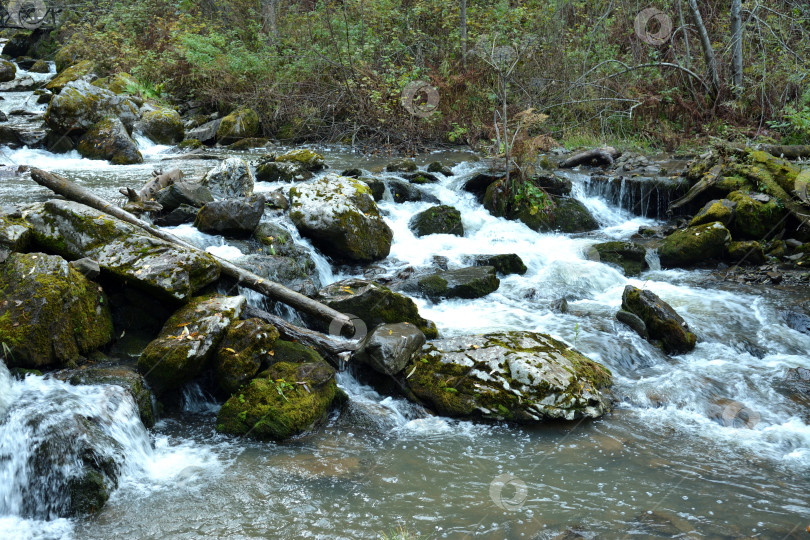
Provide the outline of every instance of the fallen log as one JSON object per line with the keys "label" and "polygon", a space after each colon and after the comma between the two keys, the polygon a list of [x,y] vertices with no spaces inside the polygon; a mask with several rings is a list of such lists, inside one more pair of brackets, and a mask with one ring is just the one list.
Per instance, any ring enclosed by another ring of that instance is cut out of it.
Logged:
{"label": "fallen log", "polygon": [[593,149],[579,153],[563,161],[559,165],[560,168],[572,168],[582,164],[589,165],[612,165],[617,158],[621,156],[621,152],[612,147],[602,147]]}
{"label": "fallen log", "polygon": [[793,160],[801,158],[810,158],[810,145],[766,145],[761,148],[766,152],[777,157],[782,157],[786,159]]}
{"label": "fallen log", "polygon": [[340,368],[340,362],[357,348],[357,341],[351,341],[340,339],[333,339],[326,335],[295,325],[277,316],[252,306],[247,306],[242,314],[242,318],[257,318],[275,326],[282,338],[288,341],[294,341],[310,347],[315,350],[328,361],[336,367]]}
{"label": "fallen log", "polygon": [[684,196],[671,203],[667,210],[667,214],[672,214],[674,210],[693,201],[699,195],[714,185],[720,177],[723,167],[724,162],[722,160],[706,173],[703,178],[694,185],[690,189]]}
{"label": "fallen log", "polygon": [[[241,285],[251,289],[273,300],[281,302],[300,311],[352,332],[353,326],[350,317],[277,283],[269,281],[239,267],[228,261],[212,255],[220,263],[222,274],[233,278]],[[166,232],[160,230],[113,204],[99,197],[82,187],[58,175],[35,168],[30,168],[31,175],[35,182],[72,201],[88,206],[139,227],[150,234],[173,244],[197,251],[202,250]]]}

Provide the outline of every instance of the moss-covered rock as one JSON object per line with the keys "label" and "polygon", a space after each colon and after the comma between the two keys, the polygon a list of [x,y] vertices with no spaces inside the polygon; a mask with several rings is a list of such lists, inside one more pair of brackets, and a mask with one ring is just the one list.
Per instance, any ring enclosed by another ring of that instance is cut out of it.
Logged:
{"label": "moss-covered rock", "polygon": [[313,174],[300,164],[292,161],[284,162],[278,162],[272,154],[259,159],[256,166],[256,179],[260,181],[273,182],[284,181],[282,182],[304,181],[312,178]]}
{"label": "moss-covered rock", "polygon": [[622,309],[636,315],[645,323],[650,341],[660,343],[664,351],[670,354],[679,354],[688,352],[694,349],[697,339],[686,323],[671,306],[649,290],[644,290],[628,285],[624,291],[622,299]]}
{"label": "moss-covered rock", "polygon": [[[440,201],[434,196],[423,191],[416,186],[404,181],[397,179],[387,179],[384,184],[390,192],[395,203],[414,202],[425,202],[438,204]],[[362,180],[370,186],[371,184],[364,179]]]}
{"label": "moss-covered rock", "polygon": [[711,200],[693,217],[689,224],[690,227],[701,225],[714,222],[721,222],[725,227],[730,227],[735,217],[735,213],[736,203],[727,199]]}
{"label": "moss-covered rock", "polygon": [[55,54],[54,60],[57,72],[61,72],[67,68],[75,64],[79,61],[78,50],[78,46],[71,44],[69,44],[59,49]]}
{"label": "moss-covered rock", "polygon": [[369,366],[379,373],[393,376],[399,374],[409,362],[413,354],[420,350],[426,341],[425,335],[411,323],[397,323],[395,324],[383,324],[376,327],[360,341],[356,350],[352,356],[352,363]]}
{"label": "moss-covered rock", "polygon": [[92,77],[94,69],[94,63],[88,60],[83,60],[63,70],[52,80],[45,86],[46,89],[59,94],[69,83]]}
{"label": "moss-covered rock", "polygon": [[626,276],[636,276],[640,274],[646,266],[646,249],[640,245],[630,242],[613,241],[593,245],[592,248],[598,255],[599,261],[605,263],[617,266],[623,270]]}
{"label": "moss-covered rock", "polygon": [[409,223],[409,228],[414,232],[415,236],[420,237],[433,234],[449,234],[459,236],[464,236],[464,228],[461,219],[461,215],[459,211],[452,206],[440,205],[428,209],[414,216]]}
{"label": "moss-covered rock", "polygon": [[118,96],[107,90],[93,86],[85,81],[78,81],[69,84],[57,95],[51,100],[45,115],[45,119],[49,127],[58,134],[80,134],[89,129],[95,124],[110,116],[118,117],[128,130],[132,129],[139,115],[139,107],[128,96]]}
{"label": "moss-covered rock", "polygon": [[393,233],[381,216],[367,185],[355,179],[333,175],[328,175],[311,184],[296,186],[290,190],[290,217],[302,235],[310,238],[321,251],[341,261],[367,263],[386,258],[390,251]]}
{"label": "moss-covered rock", "polygon": [[254,378],[262,366],[273,363],[275,355],[273,348],[279,336],[277,329],[257,318],[233,322],[228,328],[225,335],[220,344],[214,362],[216,380],[222,390],[229,395]]}
{"label": "moss-covered rock", "polygon": [[786,212],[776,199],[765,194],[737,191],[729,194],[728,199],[736,204],[736,215],[732,230],[735,236],[759,240],[774,234],[782,222]]}
{"label": "moss-covered rock", "polygon": [[142,376],[130,367],[121,365],[97,365],[95,366],[86,366],[57,374],[57,378],[75,385],[114,385],[123,388],[133,399],[137,407],[141,420],[145,427],[150,428],[155,425],[156,415],[153,405],[152,393]]}
{"label": "moss-covered rock", "polygon": [[239,318],[245,305],[245,298],[241,296],[231,297],[213,295],[194,298],[169,318],[157,338],[148,344],[138,360],[138,369],[145,377],[154,391],[159,394],[178,389],[188,382],[200,376],[212,361],[227,330],[231,323]]}
{"label": "moss-covered rock", "polygon": [[299,256],[273,255],[254,253],[235,259],[234,264],[270,281],[279,283],[306,296],[314,296],[320,287],[320,282],[314,262],[308,253],[304,252]]}
{"label": "moss-covered rock", "polygon": [[462,298],[471,299],[483,297],[498,289],[500,282],[496,275],[494,267],[488,266],[471,267],[444,271],[416,278],[405,285],[405,290],[414,290],[414,280],[416,290],[434,301],[438,301],[444,298]]}
{"label": "moss-covered rock", "polygon": [[78,360],[79,356],[105,345],[112,339],[113,326],[107,299],[98,285],[89,281],[75,270],[61,257],[36,253],[24,254],[12,253],[0,267],[0,340],[7,349],[5,356],[8,367],[36,368],[61,366]]}
{"label": "moss-covered rock", "polygon": [[437,337],[438,333],[434,323],[423,318],[419,314],[416,304],[409,298],[371,281],[356,279],[348,279],[328,285],[320,291],[317,299],[328,306],[341,312],[359,317],[369,329],[383,323],[391,323],[408,322],[415,325],[430,339]]}
{"label": "moss-covered rock", "polygon": [[194,138],[189,138],[191,139],[186,139],[182,141],[177,145],[180,150],[189,151],[199,150],[205,147],[199,139]]}
{"label": "moss-covered rock", "polygon": [[799,169],[792,163],[763,151],[751,151],[748,156],[748,160],[751,165],[753,170],[751,176],[755,177],[761,177],[763,173],[768,174],[785,192],[790,193],[794,188],[794,183],[796,178],[799,173]]}
{"label": "moss-covered rock", "polygon": [[6,60],[0,59],[0,83],[5,82],[13,81],[16,76],[16,68],[15,64],[11,62]]}
{"label": "moss-covered rock", "polygon": [[210,234],[218,234],[236,237],[245,237],[251,235],[259,224],[265,208],[264,198],[259,195],[253,195],[249,197],[231,199],[206,203],[200,210],[194,222],[194,226],[201,231]]}
{"label": "moss-covered rock", "polygon": [[50,65],[48,61],[40,59],[35,62],[29,69],[30,72],[35,73],[50,73]]}
{"label": "moss-covered rock", "polygon": [[12,218],[8,216],[0,214],[0,248],[5,247],[12,251],[16,251],[20,252],[26,250],[32,237],[31,225],[21,219]]}
{"label": "moss-covered rock", "polygon": [[420,171],[412,173],[405,173],[401,175],[411,184],[420,185],[432,184],[439,183],[439,178],[432,174]]}
{"label": "moss-covered rock", "polygon": [[658,250],[660,261],[663,266],[668,267],[688,266],[711,259],[721,257],[725,252],[726,247],[731,240],[731,234],[720,222],[714,222],[695,227],[691,227],[677,231],[666,238]]}
{"label": "moss-covered rock", "polygon": [[518,254],[497,254],[495,255],[476,255],[469,258],[469,261],[476,266],[491,266],[495,268],[496,272],[504,275],[517,274],[522,275],[526,273],[528,269]]}
{"label": "moss-covered rock", "polygon": [[738,241],[728,243],[726,254],[727,260],[735,265],[741,265],[745,264],[752,265],[759,265],[765,262],[765,256],[762,245],[756,241]]}
{"label": "moss-covered rock", "polygon": [[269,365],[280,362],[295,364],[316,363],[324,362],[324,360],[318,352],[311,348],[300,343],[283,340],[277,340],[273,349],[273,355],[267,359]]}
{"label": "moss-covered rock", "polygon": [[324,362],[297,364],[281,362],[275,364],[235,394],[222,406],[217,419],[217,429],[222,432],[237,435],[245,435],[262,440],[284,440],[311,429],[320,421],[324,419],[338,392],[333,369]]}
{"label": "moss-covered rock", "polygon": [[135,285],[162,298],[186,300],[196,291],[218,279],[220,268],[215,259],[208,254],[180,247],[147,234],[142,229],[78,203],[59,200],[51,200],[29,212],[25,220],[33,227],[34,237],[37,243],[71,260],[87,257],[95,259],[107,276]]}
{"label": "moss-covered rock", "polygon": [[255,180],[248,164],[242,158],[230,158],[223,161],[218,165],[212,169],[208,171],[201,181],[201,185],[209,189],[214,196],[219,199],[225,199],[237,197],[248,197],[252,195],[255,184]]}
{"label": "moss-covered rock", "polygon": [[506,332],[477,336],[466,336],[430,342],[414,355],[405,370],[404,384],[422,402],[440,414],[456,417],[507,420],[524,423],[537,423],[547,419],[598,418],[608,410],[610,401],[604,390],[612,384],[612,376],[608,369],[547,335],[527,332]]}
{"label": "moss-covered rock", "polygon": [[116,165],[122,165],[142,163],[143,157],[133,139],[129,136],[123,123],[116,117],[109,117],[92,126],[81,138],[77,147],[78,152],[84,157],[90,159],[107,160]]}
{"label": "moss-covered rock", "polygon": [[282,163],[295,163],[299,165],[305,170],[312,172],[316,172],[325,169],[327,166],[323,155],[308,149],[296,149],[276,157],[275,161]]}
{"label": "moss-covered rock", "polygon": [[414,160],[410,159],[399,159],[391,162],[386,165],[386,171],[391,172],[414,172],[417,170],[417,166]]}
{"label": "moss-covered rock", "polygon": [[161,108],[144,112],[140,121],[136,126],[144,135],[152,141],[158,144],[170,145],[182,141],[184,136],[184,126],[182,121],[178,112],[172,109],[166,108]]}
{"label": "moss-covered rock", "polygon": [[127,73],[123,72],[119,72],[111,76],[97,79],[90,84],[110,91],[116,94],[133,93],[137,92],[139,85],[138,81],[133,77]]}
{"label": "moss-covered rock", "polygon": [[222,119],[217,130],[217,140],[222,143],[231,143],[244,138],[254,137],[259,132],[259,118],[257,112],[249,108],[239,108]]}
{"label": "moss-covered rock", "polygon": [[452,170],[438,161],[434,161],[429,164],[427,168],[427,172],[432,173],[439,173],[449,177],[453,175]]}

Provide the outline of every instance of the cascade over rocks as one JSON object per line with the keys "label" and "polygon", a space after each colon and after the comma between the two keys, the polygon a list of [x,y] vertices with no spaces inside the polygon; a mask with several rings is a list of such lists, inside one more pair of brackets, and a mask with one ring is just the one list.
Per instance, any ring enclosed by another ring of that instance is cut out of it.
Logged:
{"label": "cascade over rocks", "polygon": [[414,355],[404,370],[404,383],[414,398],[443,415],[464,418],[480,418],[528,423],[538,423],[550,419],[598,418],[608,411],[611,399],[605,390],[612,384],[612,375],[608,369],[547,335],[528,332],[503,332],[476,336],[465,336],[430,342]]}
{"label": "cascade over rocks", "polygon": [[275,357],[270,355],[279,336],[276,328],[258,319],[253,318],[233,322],[228,328],[220,344],[213,363],[217,382],[220,388],[229,395],[254,378],[262,366],[272,364]]}

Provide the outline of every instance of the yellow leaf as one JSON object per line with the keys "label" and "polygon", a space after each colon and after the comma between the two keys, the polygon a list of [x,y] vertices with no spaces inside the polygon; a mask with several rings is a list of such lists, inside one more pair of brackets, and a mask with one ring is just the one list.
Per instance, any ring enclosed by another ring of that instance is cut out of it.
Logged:
{"label": "yellow leaf", "polygon": [[274,351],[271,351],[268,353],[270,356],[274,356]]}
{"label": "yellow leaf", "polygon": [[224,348],[224,350],[230,352],[234,354],[236,354],[236,351],[231,348]]}

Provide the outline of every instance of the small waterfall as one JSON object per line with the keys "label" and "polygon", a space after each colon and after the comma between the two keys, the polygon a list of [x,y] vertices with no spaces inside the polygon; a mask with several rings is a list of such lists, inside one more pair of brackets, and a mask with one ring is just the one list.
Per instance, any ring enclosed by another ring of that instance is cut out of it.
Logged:
{"label": "small waterfall", "polygon": [[608,203],[638,216],[659,219],[666,219],[669,205],[675,200],[685,194],[688,189],[686,182],[681,179],[665,177],[633,177],[597,175],[590,176],[574,172],[562,172],[561,174],[569,178],[576,184],[581,184],[585,197],[597,197],[604,200]]}

